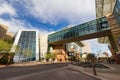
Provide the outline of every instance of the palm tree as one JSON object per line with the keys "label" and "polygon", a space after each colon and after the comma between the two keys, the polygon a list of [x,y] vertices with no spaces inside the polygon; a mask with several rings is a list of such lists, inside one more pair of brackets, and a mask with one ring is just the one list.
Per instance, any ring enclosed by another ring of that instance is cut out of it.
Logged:
{"label": "palm tree", "polygon": [[45,57],[48,62],[50,58],[51,59],[54,61],[56,57],[57,56],[53,53],[51,53],[47,52]]}
{"label": "palm tree", "polygon": [[11,60],[12,58],[13,60],[14,53],[10,53],[10,50],[12,46],[13,41],[9,39],[3,39],[5,40],[1,39],[0,40],[0,60],[3,60],[3,62],[5,58],[7,61],[5,62],[7,66],[10,62]]}
{"label": "palm tree", "polygon": [[0,40],[0,51],[9,51],[11,49],[12,43],[7,42],[3,40]]}
{"label": "palm tree", "polygon": [[89,61],[92,65],[93,73],[93,75],[97,76],[96,69],[95,68],[95,64],[96,58],[94,54],[93,53],[89,53],[88,55],[87,53],[87,57],[88,63]]}
{"label": "palm tree", "polygon": [[48,62],[51,57],[51,53],[47,52],[45,56],[45,57],[47,61]]}
{"label": "palm tree", "polygon": [[6,66],[10,63],[13,58],[15,54],[14,52],[10,52],[12,53],[8,54],[7,58],[8,58]]}
{"label": "palm tree", "polygon": [[8,40],[9,41],[0,39],[0,53],[3,53],[0,55],[0,59],[4,57],[6,52],[8,53],[8,50],[9,52],[12,46],[12,41]]}

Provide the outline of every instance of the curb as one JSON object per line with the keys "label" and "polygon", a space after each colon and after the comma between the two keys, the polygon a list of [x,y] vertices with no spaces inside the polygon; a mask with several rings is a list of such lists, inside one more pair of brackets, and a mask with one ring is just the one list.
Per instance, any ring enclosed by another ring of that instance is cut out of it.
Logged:
{"label": "curb", "polygon": [[[22,66],[35,66],[35,65],[43,65],[43,64],[56,64],[52,62],[29,62],[28,64],[27,62],[24,63],[24,62],[23,63],[14,63],[14,64],[10,64],[10,65],[8,65],[7,67],[16,67],[19,66],[19,67],[22,67]],[[6,65],[0,65],[0,68],[5,68],[6,67]],[[62,64],[62,63],[57,63],[57,64]],[[64,64],[64,63],[63,63]]]}
{"label": "curb", "polygon": [[70,68],[81,72],[92,77],[102,80],[110,80],[99,76],[95,76],[89,73],[85,72],[83,67],[76,66],[69,64],[68,68],[69,67]]}
{"label": "curb", "polygon": [[5,68],[7,66],[5,65],[0,65],[0,68]]}
{"label": "curb", "polygon": [[103,65],[104,65],[110,68],[111,69],[115,70],[116,69],[108,65],[103,63]]}

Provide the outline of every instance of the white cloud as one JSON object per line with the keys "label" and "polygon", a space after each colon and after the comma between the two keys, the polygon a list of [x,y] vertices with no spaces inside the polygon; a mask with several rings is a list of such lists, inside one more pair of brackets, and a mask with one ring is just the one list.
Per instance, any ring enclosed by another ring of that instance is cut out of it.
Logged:
{"label": "white cloud", "polygon": [[39,20],[44,22],[45,23],[55,24],[59,23],[59,21],[65,20],[69,22],[69,23],[74,25],[75,24],[79,24],[86,21],[87,20],[93,19],[93,16],[95,16],[95,9],[94,9],[95,7],[94,0],[22,0],[22,1],[20,0],[10,1],[10,5],[7,1],[1,0],[0,3],[0,15],[8,13],[6,14],[9,14],[11,16],[11,20],[6,20],[2,18],[0,18],[0,23],[7,25],[9,27],[9,31],[11,32],[15,32],[20,29],[28,29],[26,28],[32,29],[36,29],[40,31],[41,31],[42,34],[47,33],[48,33],[48,31],[43,29],[44,28],[34,28],[37,26],[32,26],[31,24],[26,22],[26,21],[14,18],[15,15],[16,17],[16,15],[20,17],[21,16],[17,15],[16,8],[13,7],[13,3],[15,2],[15,4],[20,3],[22,4],[25,10],[28,14],[30,14],[36,18],[40,19]]}
{"label": "white cloud", "polygon": [[42,28],[39,28],[39,29],[35,27],[34,28],[31,24],[27,23],[23,20],[22,20],[11,18],[11,20],[5,20],[1,18],[0,19],[0,24],[4,24],[4,25],[8,26],[8,31],[14,33],[15,33],[19,30],[21,29],[30,30],[38,30],[41,35],[49,33],[48,31]]}
{"label": "white cloud", "polygon": [[39,29],[35,27],[34,27],[29,23],[28,23],[24,20],[22,20],[14,18],[14,16],[18,16],[16,10],[12,5],[13,4],[9,4],[7,1],[1,0],[0,3],[0,15],[7,14],[11,15],[10,16],[10,19],[6,20],[7,19],[0,18],[0,24],[4,24],[4,25],[8,26],[8,31],[14,33],[15,33],[19,30],[21,29],[32,30],[37,30],[42,34],[47,33],[49,32],[45,30],[40,28]]}
{"label": "white cloud", "polygon": [[72,24],[84,22],[87,20],[93,19],[94,16],[95,18],[95,0],[27,0],[24,2],[25,4],[26,9],[30,10],[28,12],[35,17],[41,20],[45,23],[57,24],[60,20],[64,20],[63,19],[71,23]]}
{"label": "white cloud", "polygon": [[5,20],[1,18],[0,19],[0,24],[3,24],[9,27],[9,32],[13,32],[14,33],[18,31],[20,29],[25,29],[24,23],[23,22],[13,18],[10,20]]}
{"label": "white cloud", "polygon": [[38,28],[29,24],[29,29],[27,27],[27,30],[34,30],[38,30],[41,36],[46,35],[52,31],[48,31],[42,28]]}
{"label": "white cloud", "polygon": [[1,5],[0,3],[0,15],[5,14],[9,14],[11,16],[16,16],[17,15],[14,7],[11,6],[11,5],[4,1],[5,2],[1,1],[0,0]]}

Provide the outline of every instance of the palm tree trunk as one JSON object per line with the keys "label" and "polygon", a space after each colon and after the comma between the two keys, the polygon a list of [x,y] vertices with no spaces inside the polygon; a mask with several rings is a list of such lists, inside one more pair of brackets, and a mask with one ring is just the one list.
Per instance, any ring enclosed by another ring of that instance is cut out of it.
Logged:
{"label": "palm tree trunk", "polygon": [[3,56],[6,54],[4,53],[1,57],[0,55],[0,59],[4,57]]}
{"label": "palm tree trunk", "polygon": [[12,57],[9,55],[7,56],[8,60],[6,64],[6,66],[8,66]]}

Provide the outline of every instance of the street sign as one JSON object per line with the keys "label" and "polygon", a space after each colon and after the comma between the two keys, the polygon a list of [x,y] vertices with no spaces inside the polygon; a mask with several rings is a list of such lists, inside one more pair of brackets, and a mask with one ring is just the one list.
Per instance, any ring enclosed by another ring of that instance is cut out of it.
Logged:
{"label": "street sign", "polygon": [[69,56],[73,56],[75,54],[73,52],[69,52],[68,55]]}

